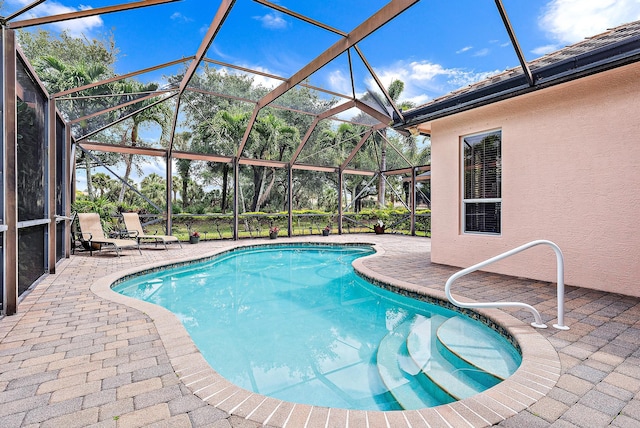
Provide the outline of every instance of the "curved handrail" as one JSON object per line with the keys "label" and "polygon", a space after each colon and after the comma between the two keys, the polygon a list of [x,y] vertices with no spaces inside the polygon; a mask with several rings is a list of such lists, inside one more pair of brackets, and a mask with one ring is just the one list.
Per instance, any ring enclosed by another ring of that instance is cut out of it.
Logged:
{"label": "curved handrail", "polygon": [[517,307],[525,309],[529,311],[533,314],[535,321],[530,324],[537,328],[546,328],[547,326],[543,323],[539,312],[532,306],[525,303],[517,302],[498,302],[476,303],[465,303],[457,301],[451,294],[450,289],[454,281],[461,277],[484,267],[495,262],[506,258],[530,248],[539,245],[548,245],[555,251],[557,262],[557,288],[558,322],[552,326],[561,330],[567,330],[570,328],[564,325],[564,262],[562,253],[559,247],[553,242],[546,240],[536,240],[523,245],[462,270],[452,275],[447,281],[445,285],[445,292],[450,302],[459,307],[466,308],[487,308],[510,307]]}

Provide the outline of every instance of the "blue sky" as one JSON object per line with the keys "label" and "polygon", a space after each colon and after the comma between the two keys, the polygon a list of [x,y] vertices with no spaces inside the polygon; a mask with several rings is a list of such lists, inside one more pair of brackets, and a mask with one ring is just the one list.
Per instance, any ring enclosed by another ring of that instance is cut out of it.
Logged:
{"label": "blue sky", "polygon": [[[493,0],[422,0],[358,45],[385,85],[395,78],[405,82],[404,98],[419,104],[492,74],[519,65]],[[54,31],[65,29],[72,35],[92,38],[113,36],[120,52],[116,70],[120,73],[127,73],[195,54],[205,32],[215,15],[219,0],[184,0],[178,2],[51,25],[44,28]],[[336,41],[338,37],[250,0],[238,0],[207,54],[209,58],[286,77],[294,73]],[[529,60],[620,24],[640,19],[640,0],[503,0],[525,55]],[[275,3],[348,33],[385,4],[387,0],[274,0]],[[314,85],[350,94],[350,80],[346,57],[340,57],[310,78]],[[119,4],[118,0],[86,0],[80,1],[48,0],[23,16],[28,17]],[[362,92],[373,85],[358,58],[353,55],[356,92]],[[2,12],[5,16],[31,0],[5,0]],[[155,80],[178,69],[162,69],[142,79]],[[274,83],[264,79],[265,86]]]}

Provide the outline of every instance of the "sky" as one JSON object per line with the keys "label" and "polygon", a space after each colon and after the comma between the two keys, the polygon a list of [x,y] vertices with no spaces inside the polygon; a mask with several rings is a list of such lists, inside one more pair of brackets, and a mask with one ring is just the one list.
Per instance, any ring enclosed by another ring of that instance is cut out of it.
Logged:
{"label": "sky", "polygon": [[[395,79],[403,80],[405,88],[400,98],[418,105],[489,76],[520,65],[494,2],[490,0],[422,0],[358,43],[359,49],[385,86]],[[63,30],[76,37],[105,39],[113,38],[119,51],[115,71],[122,75],[195,55],[220,5],[220,0],[183,0],[177,2],[42,26],[54,34]],[[291,76],[341,38],[337,35],[250,0],[237,0],[207,52],[206,58],[284,77]],[[640,0],[502,0],[527,61],[622,24],[640,19]],[[349,33],[386,4],[389,0],[272,0],[272,2],[336,29]],[[351,59],[354,87],[346,53],[337,58],[309,77],[310,84],[349,96],[354,90],[358,96],[376,85],[358,54],[352,50]],[[127,3],[123,0],[47,0],[15,20]],[[138,77],[144,81],[162,81],[163,77],[180,71],[180,65],[147,73]],[[3,0],[0,15],[7,16],[34,0]],[[281,82],[258,76],[255,82],[272,87]],[[163,167],[155,166],[153,171],[164,175]]]}
{"label": "sky", "polygon": [[[402,98],[418,104],[519,64],[493,0],[422,0],[357,45],[385,85],[398,78],[406,84]],[[215,0],[184,0],[178,2],[60,23],[42,27],[54,32],[64,30],[77,37],[98,38],[113,37],[119,50],[116,72],[123,73],[137,71],[195,54],[208,27],[215,15],[220,2]],[[339,37],[250,0],[237,0],[207,54],[209,58],[285,77],[292,75],[336,41]],[[640,19],[640,0],[502,0],[526,58],[530,60],[621,24]],[[348,33],[386,4],[388,0],[273,0],[277,4]],[[346,56],[342,56],[311,77],[312,84],[342,93],[351,94],[349,69]],[[85,0],[81,1],[47,0],[19,19],[125,3],[117,0]],[[356,54],[352,55],[356,93],[374,85]],[[5,0],[1,14],[5,16],[33,0]],[[143,80],[157,80],[177,70],[177,66],[141,76]],[[261,83],[273,86],[274,82],[266,79]]]}

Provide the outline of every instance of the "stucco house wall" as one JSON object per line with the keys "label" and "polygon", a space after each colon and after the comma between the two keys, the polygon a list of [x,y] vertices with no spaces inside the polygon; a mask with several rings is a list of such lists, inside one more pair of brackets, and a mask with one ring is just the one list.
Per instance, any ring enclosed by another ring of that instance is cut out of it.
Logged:
{"label": "stucco house wall", "polygon": [[[547,239],[559,244],[565,258],[565,284],[640,296],[640,62],[436,120],[431,123],[432,149],[432,262],[467,267],[532,240]],[[502,129],[502,232],[500,236],[464,234],[461,225],[461,136],[495,129]],[[485,269],[494,272],[554,282],[556,277],[555,256],[550,247],[536,247]]]}

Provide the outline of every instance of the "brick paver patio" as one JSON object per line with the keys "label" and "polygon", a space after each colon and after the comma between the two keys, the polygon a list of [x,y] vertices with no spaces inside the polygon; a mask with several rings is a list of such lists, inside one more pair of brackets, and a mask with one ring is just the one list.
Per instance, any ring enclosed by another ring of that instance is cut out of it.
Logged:
{"label": "brick paver patio", "polygon": [[[194,352],[192,343],[177,347],[166,346],[159,333],[168,331],[161,320],[154,319],[145,312],[99,296],[90,290],[92,284],[133,268],[207,254],[237,245],[229,241],[202,241],[197,245],[184,245],[166,250],[146,249],[141,256],[128,250],[119,258],[111,254],[78,254],[59,264],[56,274],[45,277],[21,302],[18,314],[0,319],[0,427],[136,427],[140,426],[175,427],[255,427],[261,424],[237,416],[224,410],[225,406],[211,406],[192,392],[198,389],[196,378],[186,374],[198,372],[198,367],[180,367],[175,349]],[[557,383],[530,407],[498,423],[506,427],[640,427],[640,299],[567,286],[565,322],[571,330],[538,330],[555,348],[562,366]],[[446,280],[456,269],[429,263],[430,240],[426,239],[387,235],[350,235],[303,238],[323,242],[371,242],[384,251],[382,256],[365,260],[362,264],[380,278],[391,278],[418,286],[441,290]],[[456,283],[456,294],[466,300],[518,300],[534,305],[542,314],[545,322],[555,321],[555,285],[486,273],[475,273]],[[301,414],[290,402],[273,409],[268,425],[303,426],[329,426],[329,412],[342,413],[333,409]],[[397,415],[379,413],[380,417],[360,420],[346,417],[351,426],[397,426]],[[504,310],[529,325],[531,314],[520,310]],[[416,426],[428,426],[423,419],[406,418],[401,422]],[[450,425],[456,426],[463,421],[459,414],[451,414]],[[233,408],[251,404],[255,397],[249,396]],[[436,423],[430,419],[430,426],[447,426],[443,419]],[[182,343],[184,333],[177,332],[175,341]],[[278,243],[303,239],[280,238]],[[265,399],[261,410],[268,409],[270,401]],[[477,414],[464,417],[488,420]],[[503,407],[507,408],[509,398],[505,397]]]}

